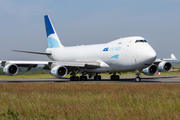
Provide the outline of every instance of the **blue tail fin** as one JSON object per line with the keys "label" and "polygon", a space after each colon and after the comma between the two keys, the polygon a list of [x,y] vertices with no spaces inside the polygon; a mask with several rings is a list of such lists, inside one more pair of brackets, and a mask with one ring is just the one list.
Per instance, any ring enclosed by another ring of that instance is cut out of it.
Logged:
{"label": "blue tail fin", "polygon": [[46,15],[44,16],[46,31],[48,44],[48,48],[56,48],[60,47],[60,48],[64,47],[61,43],[57,35],[53,25],[48,15]]}

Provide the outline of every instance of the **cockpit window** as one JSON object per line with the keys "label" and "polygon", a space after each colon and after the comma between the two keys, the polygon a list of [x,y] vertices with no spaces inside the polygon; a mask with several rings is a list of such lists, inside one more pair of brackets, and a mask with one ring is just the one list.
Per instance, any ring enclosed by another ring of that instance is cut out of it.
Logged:
{"label": "cockpit window", "polygon": [[136,40],[135,43],[137,43],[142,42],[140,43],[144,42],[148,42],[145,40]]}

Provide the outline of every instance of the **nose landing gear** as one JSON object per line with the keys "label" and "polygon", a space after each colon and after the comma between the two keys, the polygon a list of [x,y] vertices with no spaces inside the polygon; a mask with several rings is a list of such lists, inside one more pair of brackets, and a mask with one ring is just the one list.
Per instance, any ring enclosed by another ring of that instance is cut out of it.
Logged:
{"label": "nose landing gear", "polygon": [[141,82],[141,78],[140,77],[136,77],[135,80],[137,82]]}
{"label": "nose landing gear", "polygon": [[139,70],[136,70],[136,73],[137,77],[135,79],[136,82],[141,82],[141,78],[140,75],[141,77],[140,72]]}

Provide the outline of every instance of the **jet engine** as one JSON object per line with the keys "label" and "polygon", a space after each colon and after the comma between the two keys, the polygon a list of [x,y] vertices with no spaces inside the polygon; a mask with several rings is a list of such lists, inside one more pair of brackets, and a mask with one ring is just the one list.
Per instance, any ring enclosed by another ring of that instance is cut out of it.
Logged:
{"label": "jet engine", "polygon": [[172,64],[166,61],[163,61],[159,63],[158,68],[159,72],[168,72],[172,70]]}
{"label": "jet engine", "polygon": [[142,73],[143,71],[143,75],[144,74],[148,76],[152,76],[157,74],[158,70],[158,67],[154,64],[153,64],[147,68],[143,69]]}
{"label": "jet engine", "polygon": [[17,74],[18,72],[18,66],[15,64],[8,64],[3,68],[3,72],[7,75],[12,76]]}
{"label": "jet engine", "polygon": [[67,68],[64,66],[58,65],[60,66],[56,66],[51,69],[51,73],[54,77],[58,78],[62,78],[66,76],[68,72]]}

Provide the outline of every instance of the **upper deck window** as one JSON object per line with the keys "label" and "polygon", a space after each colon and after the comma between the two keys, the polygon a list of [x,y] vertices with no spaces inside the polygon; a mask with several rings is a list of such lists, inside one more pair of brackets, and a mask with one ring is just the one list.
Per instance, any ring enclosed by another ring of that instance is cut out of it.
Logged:
{"label": "upper deck window", "polygon": [[135,43],[137,43],[142,42],[140,43],[148,42],[145,40],[136,40]]}

